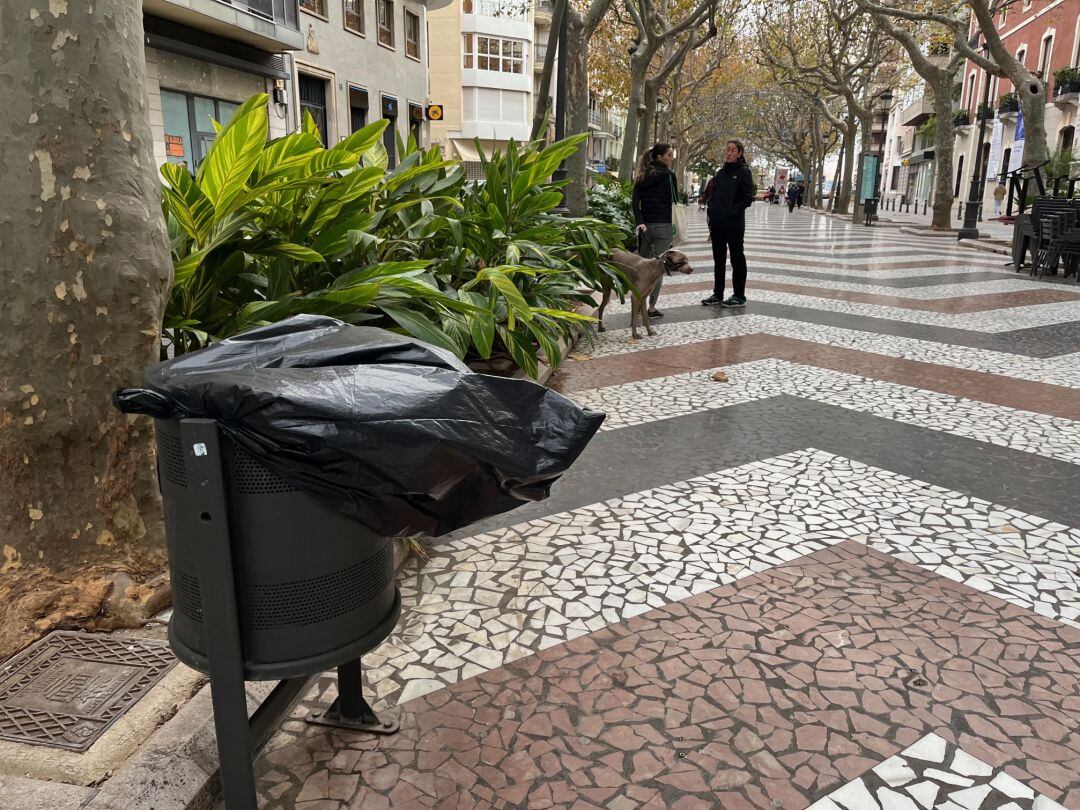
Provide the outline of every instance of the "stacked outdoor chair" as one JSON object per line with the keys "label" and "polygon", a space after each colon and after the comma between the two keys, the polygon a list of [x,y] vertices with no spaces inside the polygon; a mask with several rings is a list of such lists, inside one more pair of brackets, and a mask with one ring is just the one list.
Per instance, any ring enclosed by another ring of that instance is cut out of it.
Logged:
{"label": "stacked outdoor chair", "polygon": [[1012,255],[1014,270],[1019,272],[1026,256],[1030,251],[1032,266],[1031,275],[1038,275],[1037,266],[1040,253],[1049,247],[1042,232],[1042,226],[1045,219],[1052,214],[1074,211],[1074,203],[1067,198],[1047,197],[1037,197],[1033,203],[1030,215],[1020,215],[1015,223]]}
{"label": "stacked outdoor chair", "polygon": [[1032,275],[1056,274],[1059,262],[1064,262],[1065,277],[1076,275],[1080,278],[1080,206],[1074,205],[1063,212],[1059,211],[1044,216],[1040,223],[1040,242],[1032,268]]}

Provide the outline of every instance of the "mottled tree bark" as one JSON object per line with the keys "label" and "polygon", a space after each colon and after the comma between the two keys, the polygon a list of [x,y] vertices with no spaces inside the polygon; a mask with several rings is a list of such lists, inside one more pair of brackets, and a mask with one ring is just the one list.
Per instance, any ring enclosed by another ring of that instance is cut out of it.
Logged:
{"label": "mottled tree bark", "polygon": [[[585,20],[579,11],[570,8],[568,21],[565,76],[568,108],[567,134],[588,132],[588,37],[584,30]],[[579,147],[566,161],[569,183],[566,189],[566,205],[573,216],[585,216],[588,211],[588,201],[586,188],[587,160],[587,142]]]}
{"label": "mottled tree bark", "polygon": [[116,387],[139,382],[141,369],[154,358],[172,266],[160,206],[147,108],[141,4],[136,0],[98,0],[92,4],[65,0],[21,0],[0,5],[0,79],[7,91],[5,113],[0,119],[0,246],[7,293],[0,301],[0,517],[4,562],[0,570],[1,656],[56,623],[77,623],[99,613],[115,582],[131,585],[126,596],[137,602],[146,594],[134,584],[163,570],[163,535],[148,420],[124,417],[112,408],[109,397]]}
{"label": "mottled tree bark", "polygon": [[837,195],[836,213],[848,214],[848,208],[852,195],[853,169],[855,160],[857,119],[854,114],[849,112],[845,118],[845,131],[843,145],[843,165],[840,190],[833,190]]}
{"label": "mottled tree bark", "polygon": [[[954,145],[955,137],[955,126],[952,119],[953,114],[951,90],[953,82],[952,76],[946,74],[941,76],[936,84],[930,88],[934,95],[935,123],[935,186],[931,230],[952,230]],[[966,196],[967,187],[961,182],[960,196]]]}

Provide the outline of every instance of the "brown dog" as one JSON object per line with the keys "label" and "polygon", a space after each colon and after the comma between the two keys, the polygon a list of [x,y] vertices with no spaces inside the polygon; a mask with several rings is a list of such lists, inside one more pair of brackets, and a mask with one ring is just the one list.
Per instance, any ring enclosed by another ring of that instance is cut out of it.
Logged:
{"label": "brown dog", "polygon": [[[684,253],[675,249],[667,250],[657,258],[647,259],[621,249],[613,249],[611,260],[626,276],[631,284],[631,330],[633,339],[638,339],[637,320],[639,315],[648,335],[655,335],[648,318],[648,298],[654,287],[664,274],[677,271],[686,274],[692,273],[693,269]],[[611,283],[604,285],[602,302],[598,312],[598,332],[604,332],[603,315],[612,291]]]}

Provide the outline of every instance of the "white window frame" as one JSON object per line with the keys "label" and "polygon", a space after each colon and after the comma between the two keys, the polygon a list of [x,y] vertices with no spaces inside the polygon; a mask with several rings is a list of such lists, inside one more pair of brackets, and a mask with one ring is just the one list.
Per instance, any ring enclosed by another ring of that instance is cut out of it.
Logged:
{"label": "white window frame", "polygon": [[[396,50],[396,37],[394,21],[395,17],[393,9],[394,4],[392,0],[375,0],[377,39],[380,46],[385,47],[392,50]],[[384,31],[388,32],[389,42],[384,41],[383,34]],[[386,14],[381,14],[387,4],[389,7]]]}
{"label": "white window frame", "polygon": [[[420,61],[422,28],[420,15],[419,15],[405,6],[403,14],[403,34],[404,52],[407,58]],[[414,55],[409,53],[409,22],[410,18],[416,19],[416,30],[415,51]]]}
{"label": "white window frame", "polygon": [[362,37],[366,37],[366,23],[364,11],[364,0],[360,0],[359,5],[359,11],[355,14],[359,19],[359,30],[349,27],[347,23],[348,19],[347,5],[350,0],[341,0],[342,6],[342,23],[344,30]]}
{"label": "white window frame", "polygon": [[[462,40],[463,68],[505,73],[511,75],[527,75],[528,63],[527,43],[525,40],[481,34],[465,33]],[[490,48],[490,43],[497,43],[497,52],[494,56],[488,51],[480,53],[480,40],[485,40],[485,47]],[[520,56],[513,56],[513,46],[520,46]],[[505,55],[505,44],[511,45],[511,55]],[[498,67],[494,68],[489,66],[493,58]],[[480,63],[481,59],[486,60],[483,67]],[[516,63],[520,69],[512,69]],[[510,63],[510,70],[505,66]]]}
{"label": "white window frame", "polygon": [[1041,72],[1044,81],[1048,80],[1052,63],[1052,55],[1056,37],[1056,29],[1051,28],[1044,32],[1040,45],[1039,61],[1037,63],[1037,70]]}
{"label": "white window frame", "polygon": [[321,6],[321,11],[304,7],[305,0],[301,0],[298,4],[300,10],[315,17],[325,20],[329,20],[329,4],[330,0],[312,0],[316,5]]}

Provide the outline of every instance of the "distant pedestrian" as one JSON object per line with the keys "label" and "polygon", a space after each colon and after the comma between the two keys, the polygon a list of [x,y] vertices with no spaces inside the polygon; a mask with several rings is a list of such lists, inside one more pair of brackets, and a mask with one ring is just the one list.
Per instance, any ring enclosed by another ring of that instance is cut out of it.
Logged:
{"label": "distant pedestrian", "polygon": [[[632,206],[636,222],[639,242],[639,255],[645,258],[656,258],[671,248],[673,239],[672,210],[673,203],[679,199],[678,184],[671,167],[675,158],[671,144],[657,143],[642,155],[633,177]],[[656,308],[662,284],[662,278],[654,287],[649,299],[649,317],[662,317],[663,313]]]}
{"label": "distant pedestrian", "polygon": [[805,193],[805,186],[800,183],[797,188],[797,206],[800,210],[803,205]]}
{"label": "distant pedestrian", "polygon": [[1006,188],[1005,183],[1002,179],[995,188],[993,193],[994,203],[994,210],[995,216],[1000,216],[1002,203],[1006,196]]}
{"label": "distant pedestrian", "polygon": [[787,194],[787,203],[789,212],[793,212],[797,203],[798,197],[798,188],[793,184],[788,187]]}
{"label": "distant pedestrian", "polygon": [[[714,177],[714,186],[709,202],[709,229],[714,261],[714,292],[701,303],[709,306],[742,307],[746,304],[745,289],[747,268],[744,250],[745,212],[753,202],[755,189],[752,173],[745,159],[743,143],[731,139],[727,143],[724,164]],[[724,299],[727,253],[730,248],[733,273],[733,293],[728,299]]]}

